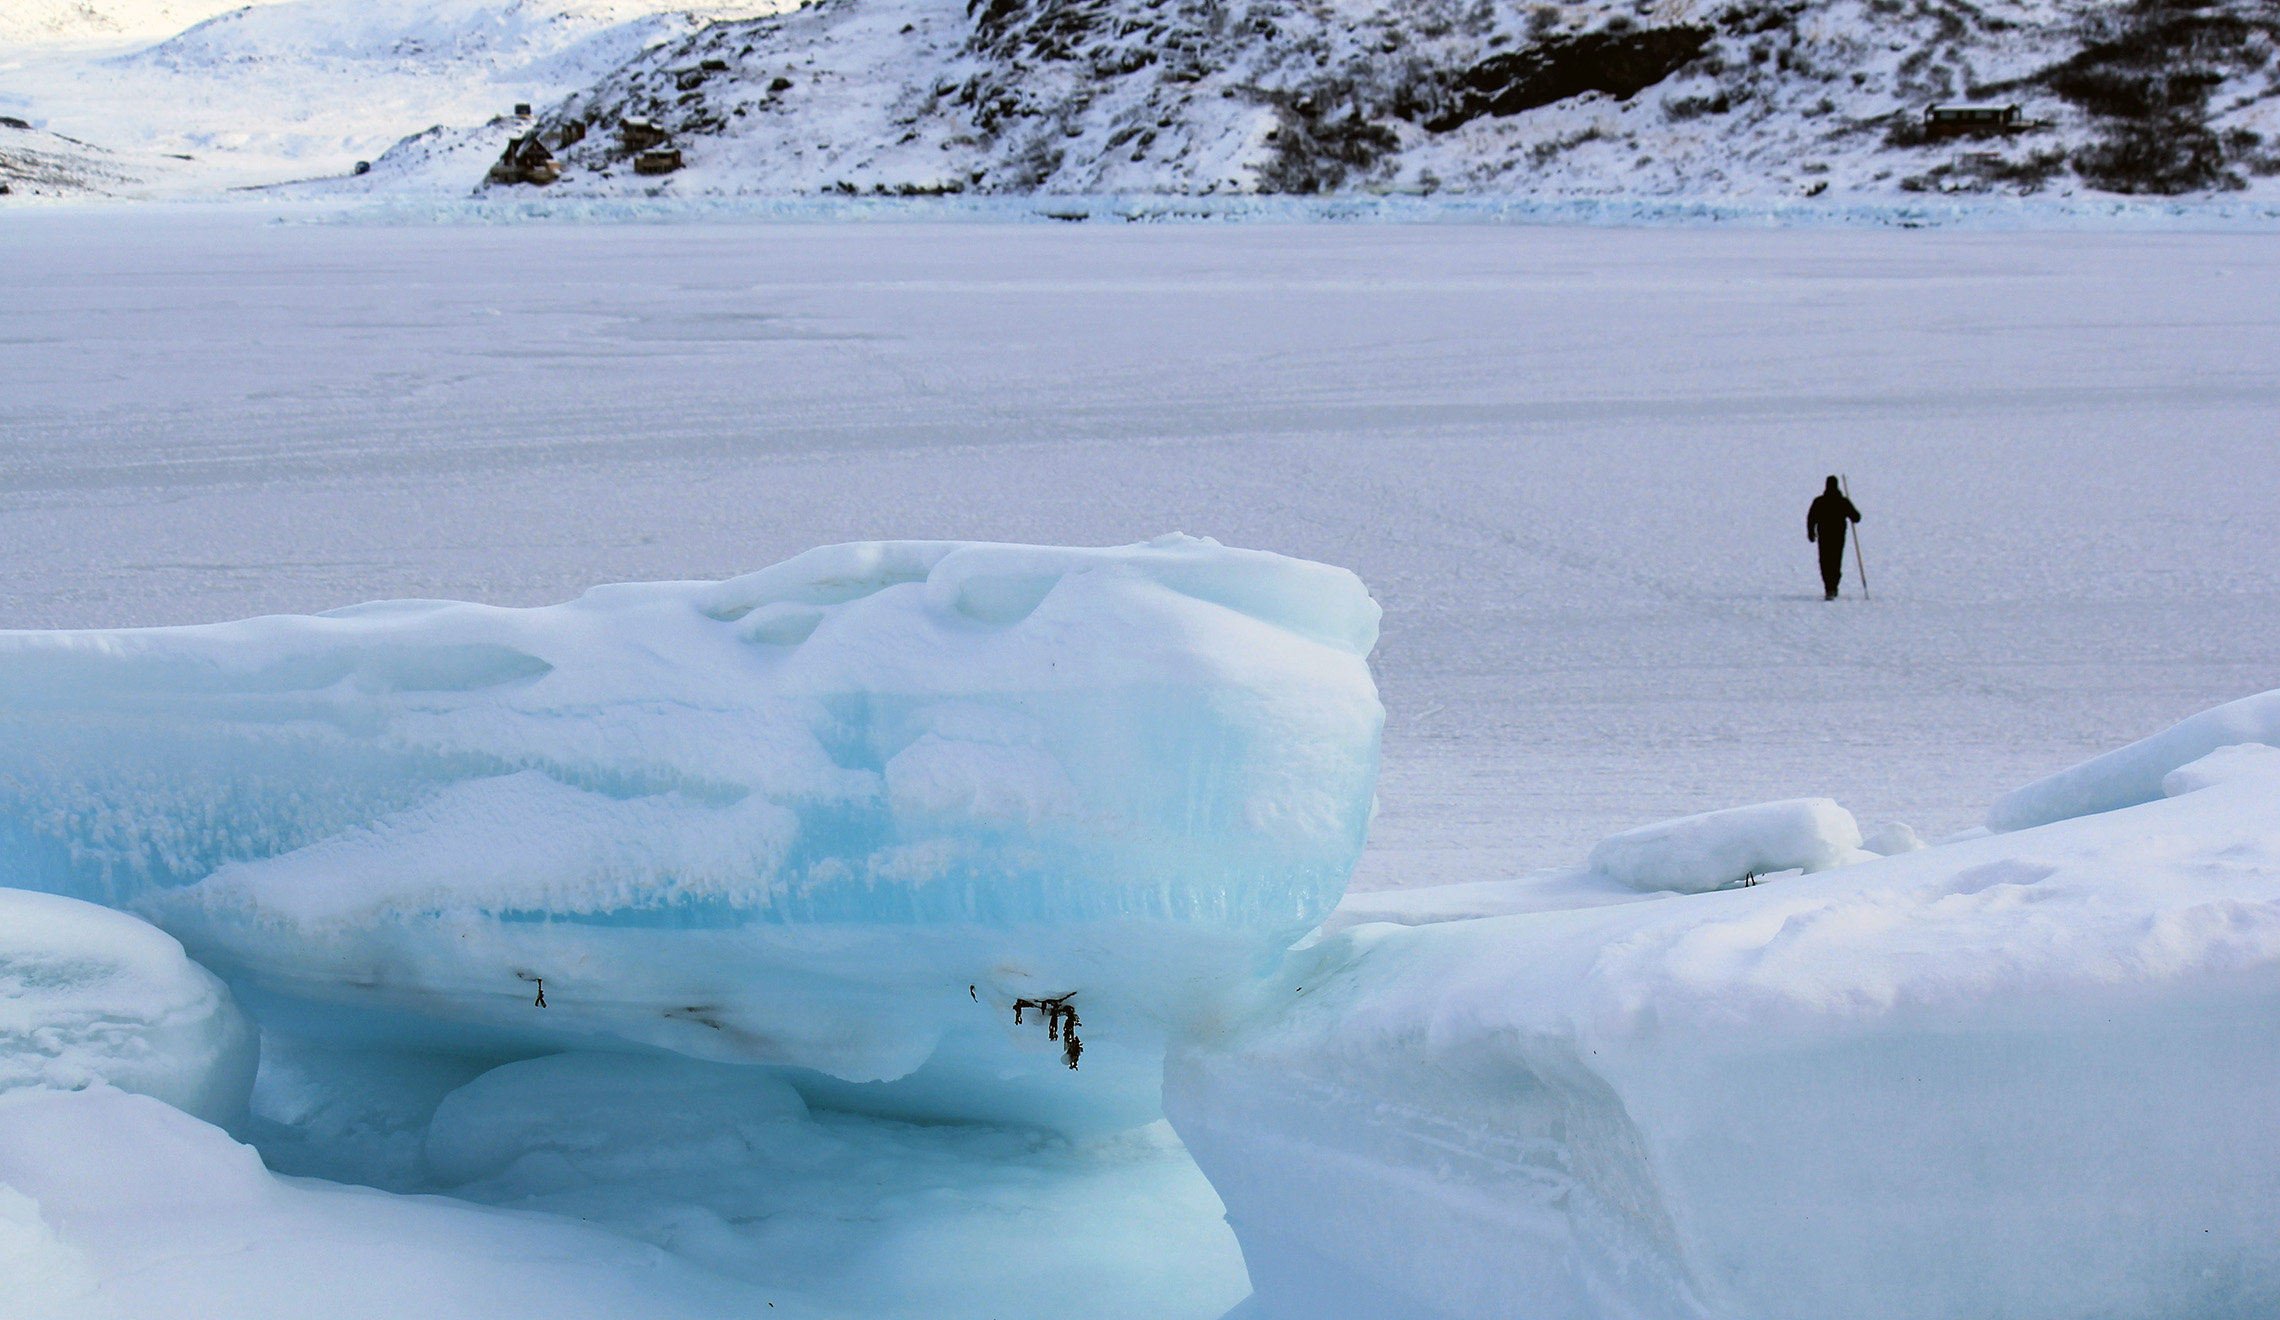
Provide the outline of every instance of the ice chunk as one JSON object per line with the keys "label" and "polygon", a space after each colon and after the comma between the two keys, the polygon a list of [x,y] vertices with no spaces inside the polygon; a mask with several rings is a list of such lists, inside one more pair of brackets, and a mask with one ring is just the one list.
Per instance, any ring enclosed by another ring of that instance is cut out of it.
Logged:
{"label": "ice chunk", "polygon": [[[145,1097],[102,1087],[75,1093],[16,1092],[0,1097],[0,1252],[13,1230],[59,1237],[69,1257],[48,1256],[51,1290],[70,1300],[65,1306],[28,1315],[79,1320],[293,1320],[320,1315],[330,1320],[696,1320],[833,1315],[788,1287],[755,1288],[695,1269],[659,1250],[571,1220],[276,1177],[222,1131]],[[0,1315],[15,1301],[18,1278],[0,1255]],[[26,1200],[38,1209],[37,1227],[24,1221]]]}
{"label": "ice chunk", "polygon": [[71,898],[0,888],[0,1093],[22,1088],[76,1090],[104,1083],[159,1099],[212,1122],[231,1122],[244,1112],[258,1057],[258,1036],[223,984],[188,958],[175,938],[137,918]]}
{"label": "ice chunk", "polygon": [[[618,585],[540,610],[416,600],[202,627],[0,635],[0,882],[133,906],[173,932],[275,1021],[307,1037],[347,1031],[508,1057],[620,1042],[719,1060],[794,1065],[852,1085],[925,1075],[875,1107],[945,1117],[1039,1116],[1074,1127],[1142,1122],[1155,1115],[1161,1041],[1327,914],[1361,850],[1374,784],[1381,712],[1366,665],[1379,611],[1350,572],[1189,537],[1114,550],[906,542],[827,547],[729,582]],[[1086,1051],[1075,1077],[1034,1017],[1014,1027],[1016,1000],[1075,994]]]}
{"label": "ice chunk", "polygon": [[1863,851],[1882,856],[1890,856],[1923,849],[1927,846],[1912,827],[1902,822],[1886,822],[1866,834],[1861,845]]}
{"label": "ice chunk", "polygon": [[429,1167],[449,1185],[500,1173],[524,1157],[536,1155],[585,1167],[649,1158],[657,1145],[726,1143],[740,1150],[758,1127],[806,1117],[807,1109],[795,1090],[765,1068],[705,1064],[694,1060],[588,1053],[568,1053],[511,1063],[485,1073],[444,1098],[427,1132],[426,1150]]}
{"label": "ice chunk", "polygon": [[1859,860],[1862,838],[1852,815],[1827,798],[1808,798],[1719,810],[1631,829],[1603,839],[1589,854],[1590,867],[1641,891],[1705,892],[1757,875],[1789,870],[1820,871]]}
{"label": "ice chunk", "polygon": [[1987,823],[1995,831],[2014,830],[2156,800],[2164,795],[2164,776],[2223,747],[2239,744],[2280,745],[2280,689],[2227,703],[2195,714],[2163,731],[2021,787],[1999,798],[1990,810]]}
{"label": "ice chunk", "polygon": [[2224,747],[2168,773],[2162,780],[2163,796],[2174,797],[2222,784],[2257,779],[2280,785],[2280,748],[2263,744],[2252,743]]}
{"label": "ice chunk", "polygon": [[1222,1032],[1177,1049],[1167,1064],[1166,1112],[1224,1198],[1267,1320],[1592,1320],[1605,1317],[1897,1320],[2000,1315],[2017,1319],[2280,1315],[2280,1245],[2262,1209],[2280,1203],[2280,1143],[2269,1131],[2280,1083],[2280,777],[2216,773],[2191,792],[2116,812],[1869,861],[1807,880],[1663,901],[1415,926],[1364,925],[1322,941],[1230,1007]]}

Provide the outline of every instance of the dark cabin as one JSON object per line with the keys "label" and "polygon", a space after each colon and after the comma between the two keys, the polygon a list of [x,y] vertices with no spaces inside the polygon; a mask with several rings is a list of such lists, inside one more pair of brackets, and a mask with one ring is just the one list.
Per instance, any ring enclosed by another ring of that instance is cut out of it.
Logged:
{"label": "dark cabin", "polygon": [[1932,104],[1924,110],[1924,127],[1927,137],[1938,138],[2014,133],[2023,127],[2021,107],[2016,104]]}

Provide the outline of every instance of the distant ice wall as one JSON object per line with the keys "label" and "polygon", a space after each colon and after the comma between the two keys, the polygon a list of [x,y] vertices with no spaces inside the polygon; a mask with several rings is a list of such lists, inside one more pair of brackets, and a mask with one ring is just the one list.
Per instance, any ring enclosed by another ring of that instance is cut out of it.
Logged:
{"label": "distant ice wall", "polygon": [[[208,626],[104,632],[0,634],[0,883],[85,897],[147,913],[271,1014],[328,1016],[325,1025],[506,1051],[615,1040],[723,1060],[795,1065],[855,1087],[925,1073],[907,1088],[924,1111],[1113,1124],[1152,1117],[1163,1035],[1271,960],[1333,907],[1364,842],[1383,717],[1367,667],[1379,610],[1350,572],[1191,538],[1170,537],[1106,551],[909,541],[828,547],[729,582],[610,586],[541,610],[411,600]],[[1071,1075],[1035,1012],[1013,1025],[1014,1001],[1070,994],[1083,1023],[1082,1077]]]}

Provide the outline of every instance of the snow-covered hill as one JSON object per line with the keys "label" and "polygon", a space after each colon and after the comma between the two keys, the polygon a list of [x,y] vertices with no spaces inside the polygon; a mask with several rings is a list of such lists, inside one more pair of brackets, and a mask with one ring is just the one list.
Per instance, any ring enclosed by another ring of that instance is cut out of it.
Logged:
{"label": "snow-covered hill", "polygon": [[[1775,196],[1919,191],[2196,192],[2246,189],[2274,170],[2274,12],[2252,0],[2084,8],[2043,0],[1574,0],[1561,4],[1471,0],[819,0],[790,13],[718,25],[647,53],[540,114],[541,139],[565,158],[558,191],[576,194],[1314,192],[1348,191]],[[2005,137],[1926,141],[1920,116],[1928,104],[1968,97],[2018,102],[2034,127]],[[402,146],[373,185],[449,173],[474,184],[500,140],[437,136]],[[620,122],[655,120],[686,164],[671,176],[636,176]]]}
{"label": "snow-covered hill", "polygon": [[75,139],[42,130],[14,116],[0,116],[0,196],[79,196],[117,191],[136,182],[111,152]]}
{"label": "snow-covered hill", "polygon": [[[144,190],[198,191],[341,173],[425,126],[481,124],[523,102],[544,102],[589,84],[652,46],[684,37],[716,19],[770,12],[778,0],[333,0],[290,0],[232,8],[176,2],[84,3],[14,16],[0,30],[0,112],[108,149],[125,159]],[[102,191],[136,187],[122,178]]]}
{"label": "snow-covered hill", "polygon": [[[0,10],[0,47],[40,44],[110,44],[161,39],[216,16],[246,6],[246,0],[12,0]],[[277,0],[251,0],[258,4]]]}
{"label": "snow-covered hill", "polygon": [[[1556,197],[1895,198],[1921,193],[2280,193],[2279,10],[2262,0],[1393,0],[814,0],[788,12],[785,0],[280,0],[214,13],[211,0],[33,0],[0,18],[0,112],[117,153],[121,169],[78,173],[106,190],[191,191],[329,177],[319,191],[441,195],[527,190],[486,176],[507,143],[534,126],[506,113],[519,101],[539,104],[538,139],[560,159],[541,185],[574,197],[798,195],[1372,193]],[[1924,108],[1965,98],[2018,104],[2026,127],[2000,136],[1928,139]],[[649,147],[679,154],[651,164],[666,173],[636,173],[635,158]],[[131,39],[191,18],[191,26],[156,44]]]}

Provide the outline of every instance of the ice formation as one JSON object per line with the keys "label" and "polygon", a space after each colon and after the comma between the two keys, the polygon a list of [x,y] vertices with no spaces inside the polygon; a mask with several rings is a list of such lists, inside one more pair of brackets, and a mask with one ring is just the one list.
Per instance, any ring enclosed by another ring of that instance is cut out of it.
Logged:
{"label": "ice formation", "polygon": [[798,1292],[853,1320],[929,1320],[949,1314],[1016,1320],[1214,1320],[1249,1292],[1237,1244],[1224,1223],[1224,1208],[1163,1122],[1079,1142],[1015,1124],[913,1124],[809,1108],[770,1070],[666,1056],[577,1052],[503,1064],[446,1096],[427,1131],[426,1156],[452,1197],[603,1226],[729,1276]]}
{"label": "ice formation", "polygon": [[2249,1317],[2280,1312],[2280,1249],[2266,1209],[2280,1203],[2280,1152],[2264,1121],[2280,1097],[2280,836],[2280,752],[2231,746],[2170,772],[2168,799],[1723,892],[1416,926],[1356,925],[1297,955],[1213,1036],[1176,1050],[1167,1067],[1166,1111],[1229,1207],[1257,1293],[1245,1320],[1534,1320],[2002,1316]]}
{"label": "ice formation", "polygon": [[462,1184],[504,1172],[520,1160],[533,1157],[570,1165],[612,1164],[649,1159],[657,1147],[724,1142],[741,1149],[756,1132],[807,1117],[807,1108],[791,1086],[766,1069],[705,1064],[692,1060],[572,1052],[510,1063],[489,1071],[445,1097],[426,1132],[425,1151],[429,1167],[447,1184]]}
{"label": "ice formation", "polygon": [[243,1116],[257,1061],[256,1031],[220,981],[187,958],[177,940],[135,917],[65,897],[0,888],[0,1094],[21,1089],[78,1090],[105,1084],[156,1098],[217,1124]]}
{"label": "ice formation", "polygon": [[2014,830],[2156,800],[2163,795],[2163,777],[2223,746],[2242,744],[2280,745],[2280,691],[2270,691],[2202,711],[2161,732],[2019,788],[1997,800],[1989,812],[1988,823],[1995,831]]}
{"label": "ice formation", "polygon": [[1850,813],[1827,798],[1809,798],[1724,809],[1635,828],[1607,837],[1591,850],[1589,866],[1640,891],[1704,892],[1760,875],[1794,869],[1816,872],[1861,859],[1862,833]]}
{"label": "ice formation", "polygon": [[[1105,551],[909,541],[827,547],[729,582],[612,586],[539,610],[412,600],[209,626],[106,632],[0,634],[0,882],[133,907],[177,935],[271,1021],[315,1037],[345,1033],[509,1055],[609,1042],[809,1069],[837,1103],[1113,1128],[1153,1117],[1161,1041],[1328,913],[1360,851],[1372,800],[1381,712],[1366,664],[1379,610],[1350,572],[1180,536]],[[1073,994],[1085,1028],[1081,1078],[1037,1023],[1013,1024],[1016,999]],[[865,1085],[909,1078],[891,1097]]]}

